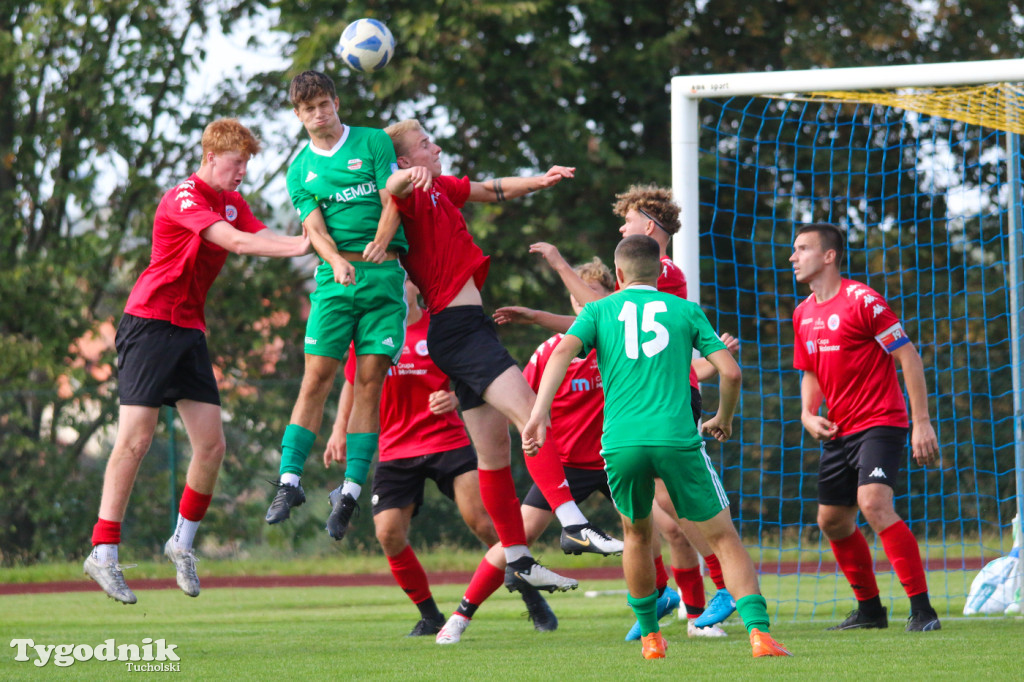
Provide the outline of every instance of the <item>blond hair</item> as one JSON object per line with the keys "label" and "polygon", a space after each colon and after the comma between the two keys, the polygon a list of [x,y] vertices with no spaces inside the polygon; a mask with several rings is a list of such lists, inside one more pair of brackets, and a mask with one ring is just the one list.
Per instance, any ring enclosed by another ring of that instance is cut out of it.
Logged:
{"label": "blond hair", "polygon": [[611,292],[615,290],[615,278],[610,269],[596,256],[589,262],[574,267],[574,272],[587,284],[595,283],[603,287],[606,291]]}
{"label": "blond hair", "polygon": [[246,158],[250,158],[259,152],[261,148],[259,139],[254,136],[251,131],[234,118],[224,118],[213,121],[205,128],[201,140],[203,157],[201,166],[205,164],[207,154],[211,152],[217,154],[235,151],[242,153]]}
{"label": "blond hair", "polygon": [[614,214],[625,218],[630,209],[645,212],[669,234],[675,234],[680,228],[679,214],[680,210],[678,206],[674,201],[671,189],[660,187],[654,184],[646,185],[632,185],[626,192],[615,195],[617,200],[613,205]]}
{"label": "blond hair", "polygon": [[395,148],[396,156],[403,156],[409,151],[405,146],[405,135],[410,132],[423,130],[421,125],[416,119],[406,119],[385,128],[384,130],[390,137]]}

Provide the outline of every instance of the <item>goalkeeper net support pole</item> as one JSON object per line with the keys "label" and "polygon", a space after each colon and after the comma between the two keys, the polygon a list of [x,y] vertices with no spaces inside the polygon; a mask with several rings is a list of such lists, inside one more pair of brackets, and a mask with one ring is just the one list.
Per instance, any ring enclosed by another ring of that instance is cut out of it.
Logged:
{"label": "goalkeeper net support pole", "polygon": [[[924,471],[909,458],[896,492],[896,507],[922,544],[933,602],[948,614],[962,607],[973,574],[988,560],[1009,552],[1010,518],[1024,518],[1024,328],[1024,218],[1019,135],[1024,133],[1024,59],[956,63],[676,77],[671,82],[673,192],[680,207],[682,228],[673,240],[673,255],[687,278],[690,299],[701,302],[717,330],[738,335],[744,383],[733,441],[722,445],[720,467],[738,525],[768,586],[766,592],[778,615],[825,620],[846,611],[853,598],[816,526],[816,477],[819,445],[804,433],[800,420],[799,375],[792,367],[792,310],[810,292],[797,286],[788,262],[796,223],[832,222],[846,229],[849,243],[842,272],[879,290],[903,321],[924,359],[932,414],[940,442],[942,463]],[[868,528],[883,598],[905,611],[906,599]],[[715,396],[714,382],[702,389]]]}

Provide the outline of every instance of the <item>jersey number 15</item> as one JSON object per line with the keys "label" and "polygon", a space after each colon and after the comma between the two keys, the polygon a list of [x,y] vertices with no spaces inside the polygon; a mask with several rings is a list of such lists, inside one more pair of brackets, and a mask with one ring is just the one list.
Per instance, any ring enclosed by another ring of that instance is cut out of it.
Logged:
{"label": "jersey number 15", "polygon": [[[643,350],[645,357],[652,357],[665,349],[669,342],[669,334],[667,329],[654,319],[657,314],[667,312],[667,307],[664,301],[654,301],[647,303],[643,306],[642,317],[638,331],[638,307],[633,301],[626,301],[623,306],[617,319],[624,323],[624,341],[626,357],[634,360],[639,358],[639,350]],[[654,338],[639,344],[639,331],[654,333]]]}

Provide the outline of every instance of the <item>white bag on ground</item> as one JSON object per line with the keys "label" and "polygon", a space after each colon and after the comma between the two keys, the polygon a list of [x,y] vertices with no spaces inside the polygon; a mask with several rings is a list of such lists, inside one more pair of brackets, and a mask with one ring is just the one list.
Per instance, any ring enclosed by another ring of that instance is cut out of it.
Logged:
{"label": "white bag on ground", "polygon": [[1003,613],[1012,605],[1018,602],[1020,593],[1018,573],[1018,565],[1019,548],[1015,547],[1007,556],[997,558],[984,566],[972,583],[970,591],[963,611],[964,615]]}

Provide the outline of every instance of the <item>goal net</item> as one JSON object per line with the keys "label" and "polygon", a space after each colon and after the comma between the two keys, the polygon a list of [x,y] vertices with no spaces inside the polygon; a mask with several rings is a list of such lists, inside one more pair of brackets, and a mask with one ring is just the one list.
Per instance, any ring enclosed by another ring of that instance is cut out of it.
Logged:
{"label": "goal net", "polygon": [[[762,588],[779,618],[825,620],[841,618],[855,600],[816,524],[819,445],[801,428],[799,373],[793,369],[792,309],[810,293],[794,279],[789,261],[796,225],[829,221],[846,229],[849,244],[841,271],[883,293],[923,356],[932,418],[941,447],[941,464],[922,469],[908,457],[896,490],[896,509],[920,541],[933,601],[940,614],[959,613],[978,568],[1010,550],[1010,521],[1017,512],[1021,466],[1019,316],[1021,158],[1015,135],[1024,132],[1024,92],[1014,84],[976,85],[977,78],[994,76],[982,66],[964,64],[679,78],[673,80],[673,182],[685,223],[673,249],[715,329],[739,336],[743,389],[733,440],[715,451],[738,528],[761,574]],[[908,602],[876,538],[860,516],[858,521],[873,549],[882,600],[896,617],[908,615]],[[1024,81],[1024,59],[997,63],[997,80]],[[706,404],[717,405],[716,384],[703,386]]]}

